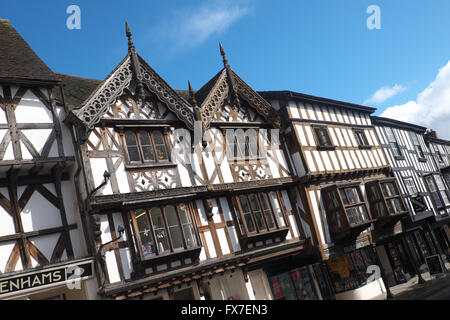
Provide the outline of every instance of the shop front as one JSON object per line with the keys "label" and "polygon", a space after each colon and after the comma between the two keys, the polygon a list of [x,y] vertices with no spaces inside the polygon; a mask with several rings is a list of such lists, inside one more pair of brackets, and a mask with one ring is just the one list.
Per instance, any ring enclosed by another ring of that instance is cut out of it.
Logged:
{"label": "shop front", "polygon": [[279,266],[268,268],[265,271],[268,277],[274,300],[329,300],[334,299],[334,295],[326,267],[322,262],[312,264],[292,267],[292,265],[286,265],[282,268]]}

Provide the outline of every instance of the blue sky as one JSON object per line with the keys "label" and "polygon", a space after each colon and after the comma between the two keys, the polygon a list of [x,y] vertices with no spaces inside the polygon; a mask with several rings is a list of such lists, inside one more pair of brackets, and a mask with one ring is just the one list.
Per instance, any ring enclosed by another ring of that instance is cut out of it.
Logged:
{"label": "blue sky", "polygon": [[[44,61],[55,71],[89,78],[104,79],[126,55],[127,45],[123,22],[128,19],[137,51],[175,89],[186,89],[188,78],[197,90],[223,66],[218,48],[218,41],[222,42],[232,68],[256,90],[279,90],[286,89],[329,98],[368,105],[379,108],[378,114],[388,107],[403,106],[409,102],[421,105],[419,95],[436,80],[439,70],[448,64],[450,57],[450,42],[448,38],[450,27],[450,0],[425,0],[357,0],[279,1],[259,0],[159,1],[80,1],[19,1],[3,6],[0,18],[7,18]],[[67,8],[72,3],[81,8],[81,30],[70,30],[66,28]],[[370,15],[366,11],[371,4],[379,6],[381,13],[381,30],[369,30],[365,24]],[[409,120],[422,121],[419,114]],[[384,87],[375,98],[370,99],[376,91]],[[444,111],[449,103],[443,101]],[[395,111],[392,117],[399,117]]]}

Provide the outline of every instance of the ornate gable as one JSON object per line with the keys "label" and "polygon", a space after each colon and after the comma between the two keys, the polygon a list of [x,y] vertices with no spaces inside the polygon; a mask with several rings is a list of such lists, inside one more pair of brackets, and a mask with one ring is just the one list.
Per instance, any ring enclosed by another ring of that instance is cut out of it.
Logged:
{"label": "ornate gable", "polygon": [[[145,118],[149,119],[156,114],[165,113],[164,108],[154,99],[150,102],[148,96],[155,95],[160,102],[169,109],[182,121],[186,124],[188,128],[193,130],[194,126],[193,112],[191,106],[152,69],[143,58],[138,55],[131,40],[131,35],[127,25],[127,35],[129,39],[129,51],[126,57],[119,65],[86,100],[82,105],[80,109],[73,110],[69,118],[85,126],[89,131],[104,117],[115,117]],[[130,101],[128,97],[136,97],[135,102]],[[142,103],[136,104],[137,99],[142,99]]]}
{"label": "ornate gable", "polygon": [[[202,120],[204,124],[204,128],[209,128],[211,123],[217,116],[219,108],[224,107],[224,113],[232,111],[230,106],[227,107],[231,110],[226,110],[227,106],[223,106],[227,100],[236,105],[234,108],[241,109],[243,103],[239,100],[243,100],[260,115],[267,121],[271,122],[276,127],[281,127],[281,120],[277,113],[267,101],[265,100],[237,75],[231,68],[226,60],[224,50],[220,44],[221,53],[223,58],[225,68],[220,72],[203,87],[198,91],[197,95],[201,96],[199,100],[203,100],[201,103],[201,110]],[[255,120],[255,115],[250,117]],[[205,96],[207,98],[200,99]],[[209,90],[207,94],[205,92]]]}

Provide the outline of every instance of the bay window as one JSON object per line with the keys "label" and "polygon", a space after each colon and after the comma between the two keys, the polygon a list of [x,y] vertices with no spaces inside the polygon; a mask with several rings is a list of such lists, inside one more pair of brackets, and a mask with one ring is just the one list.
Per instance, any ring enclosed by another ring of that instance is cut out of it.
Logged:
{"label": "bay window", "polygon": [[134,229],[135,238],[141,253],[144,258],[159,255],[169,254],[178,251],[197,247],[199,243],[195,231],[189,207],[186,203],[174,205],[158,206],[146,209],[139,209],[132,211],[130,221]]}
{"label": "bay window", "polygon": [[448,196],[446,187],[441,175],[437,174],[431,174],[424,177],[425,182],[431,195],[431,197],[435,206],[437,210],[450,206],[450,201]]}
{"label": "bay window", "polygon": [[287,227],[285,216],[280,201],[278,192],[271,191],[269,192],[263,192],[239,195],[232,198],[234,209],[241,234],[248,235],[269,232]]}
{"label": "bay window", "polygon": [[330,231],[335,233],[342,229],[349,227],[353,227],[364,224],[370,221],[371,218],[368,212],[367,207],[361,192],[359,185],[350,185],[346,186],[334,186],[322,189],[322,193],[326,210],[328,224]]}
{"label": "bay window", "polygon": [[371,205],[371,209],[375,217],[382,217],[390,215],[395,215],[407,212],[403,199],[399,191],[398,185],[394,179],[387,180],[378,180],[366,183],[366,189],[368,198]]}

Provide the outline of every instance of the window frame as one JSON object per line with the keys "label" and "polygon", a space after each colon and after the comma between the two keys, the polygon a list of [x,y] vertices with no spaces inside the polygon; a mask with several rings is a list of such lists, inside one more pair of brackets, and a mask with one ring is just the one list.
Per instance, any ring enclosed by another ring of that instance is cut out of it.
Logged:
{"label": "window frame", "polygon": [[[316,144],[316,148],[320,150],[333,150],[337,147],[333,143],[333,139],[332,141],[328,126],[324,125],[315,124],[311,124],[311,128],[313,132],[314,139]],[[325,145],[321,144],[316,130],[324,130],[329,141],[330,145]]]}
{"label": "window frame", "polygon": [[[393,128],[389,127],[384,127],[385,135],[386,135],[387,143],[392,152],[395,159],[404,158],[400,147],[398,143],[397,138],[395,135]],[[389,131],[393,134],[392,135],[388,134],[388,130]],[[398,154],[395,154],[395,150],[399,151],[398,152]],[[391,135],[393,139],[389,139]]]}
{"label": "window frame", "polygon": [[[412,196],[413,197],[418,195],[419,194],[419,190],[415,181],[413,177],[414,176],[408,176],[406,177],[402,177],[403,182],[408,193],[408,196]],[[407,183],[405,182],[409,180],[412,181],[413,185],[413,186],[416,191],[415,193],[411,194],[407,184]]]}
{"label": "window frame", "polygon": [[433,148],[435,154],[437,154],[438,162],[439,164],[443,164],[444,162],[444,160],[441,153],[440,153],[438,144],[432,144]]}
{"label": "window frame", "polygon": [[[260,147],[264,144],[263,137],[261,134],[260,128],[252,127],[243,128],[241,127],[233,128],[227,127],[222,128],[222,135],[224,143],[225,150],[228,162],[245,162],[265,160],[267,159],[267,151],[260,153]],[[243,156],[240,156],[234,152],[236,145],[240,149],[241,144],[237,143],[238,136],[232,135],[234,140],[232,144],[229,143],[227,137],[226,133],[226,129],[240,129],[244,130],[244,145],[245,143],[244,150],[240,151]],[[249,141],[249,137],[245,133],[245,131],[251,129],[256,131],[257,142],[256,143],[256,154],[252,154]],[[271,143],[270,128],[268,131],[266,128],[267,138],[270,144]],[[234,150],[231,150],[231,145]]]}
{"label": "window frame", "polygon": [[[255,236],[274,232],[289,228],[289,225],[287,217],[280,193],[276,190],[269,190],[267,191],[263,191],[252,193],[248,193],[236,195],[233,195],[230,200],[231,203],[236,216],[236,223],[242,236],[244,237]],[[260,230],[256,218],[250,199],[250,195],[256,196],[259,206],[261,215],[262,215],[265,226],[265,230]],[[255,231],[250,232],[248,226],[242,206],[240,197],[246,197],[248,205],[250,210],[249,214],[251,215],[254,225]],[[272,218],[275,224],[275,228],[269,228],[266,217],[264,207],[262,204],[261,194],[265,194],[271,211]],[[270,194],[274,193],[278,202],[279,208],[285,226],[281,226],[277,218],[277,214],[271,201]]]}
{"label": "window frame", "polygon": [[[123,148],[125,156],[125,160],[124,163],[126,168],[138,168],[153,167],[168,166],[175,165],[172,161],[171,156],[171,152],[172,148],[168,140],[168,127],[157,127],[159,128],[151,127],[133,127],[131,128],[126,128],[119,131],[122,141]],[[162,160],[157,159],[157,151],[155,141],[153,136],[155,131],[158,131],[160,133],[163,140],[165,151],[167,155],[167,160],[164,159]],[[155,160],[145,160],[144,157],[143,147],[140,135],[144,132],[147,134],[150,141],[153,154]],[[129,150],[128,144],[126,140],[126,135],[131,132],[134,136],[140,159],[139,161],[131,160]]]}
{"label": "window frame", "polygon": [[411,142],[418,157],[419,161],[425,162],[426,160],[425,154],[421,144],[420,143],[419,137],[417,133],[412,131],[409,132]]}
{"label": "window frame", "polygon": [[[352,128],[353,133],[357,142],[359,148],[362,149],[371,149],[372,147],[369,142],[367,138],[367,136],[364,129],[360,128]],[[360,141],[360,133],[362,136],[364,141]]]}
{"label": "window frame", "polygon": [[[347,223],[344,227],[340,229],[336,229],[332,226],[328,225],[330,231],[335,232],[347,228],[351,228],[359,226],[369,222],[372,220],[371,212],[369,210],[361,189],[359,181],[358,183],[351,183],[343,185],[335,185],[321,189],[322,196],[325,201],[325,209],[327,216],[327,222],[329,217],[329,212],[328,208],[330,203],[329,202],[329,197],[327,193],[334,191],[336,191],[340,205],[340,212],[344,214]],[[361,206],[365,207],[364,208],[368,219],[361,223],[355,224],[350,223],[349,215],[347,212],[348,209]],[[353,189],[353,188],[357,190],[358,196],[361,202],[345,204],[345,203],[342,197],[341,190],[345,193],[345,189]],[[336,209],[332,211],[339,211],[336,207]]]}
{"label": "window frame", "polygon": [[[409,212],[403,198],[396,178],[389,178],[385,179],[370,181],[366,183],[366,192],[369,202],[371,210],[373,210],[375,214],[371,215],[377,218],[403,214]],[[389,208],[388,202],[394,199],[399,199],[403,210],[396,212],[391,212]],[[397,193],[396,195],[388,196],[385,193],[383,187],[384,184],[390,184],[391,182],[394,186]],[[376,199],[373,197],[373,193],[371,189],[372,185],[376,188],[378,192],[381,196],[381,199]],[[385,214],[381,214],[376,204],[380,202],[384,204],[384,208]]]}
{"label": "window frame", "polygon": [[[134,238],[134,243],[141,260],[150,260],[159,257],[161,257],[179,253],[197,248],[201,246],[201,242],[198,233],[198,228],[195,221],[190,203],[186,202],[184,203],[178,203],[163,205],[157,205],[150,207],[133,209],[129,211],[129,218],[132,234]],[[157,238],[151,216],[151,210],[154,208],[158,208],[161,210],[161,214],[163,218],[164,228],[169,246],[169,252],[160,253],[157,243]],[[149,254],[144,254],[143,249],[143,244],[136,217],[136,213],[138,210],[142,210],[146,212],[140,213],[145,216],[149,224],[151,238],[156,252]],[[173,243],[172,236],[170,232],[170,227],[167,221],[165,208],[170,206],[174,207],[183,244],[183,248],[174,248]],[[179,206],[184,204],[186,207],[187,213],[190,220],[190,224],[193,231],[193,238],[195,242],[193,246],[187,247],[187,239],[183,227],[184,225],[180,216],[180,211]]]}
{"label": "window frame", "polygon": [[[427,189],[430,194],[430,197],[432,201],[434,207],[437,211],[444,210],[448,208],[450,208],[450,201],[448,185],[447,187],[446,184],[444,177],[440,174],[436,173],[430,173],[423,176],[423,179]],[[444,190],[439,189],[438,185],[436,182],[435,176],[439,176],[440,177],[444,187]],[[430,177],[433,182],[436,191],[432,191],[429,184],[427,178]],[[438,197],[441,204],[441,206],[438,206],[436,202],[435,197],[433,194],[437,194]],[[448,203],[449,203],[448,205],[446,205],[442,195],[441,190],[446,195]]]}

